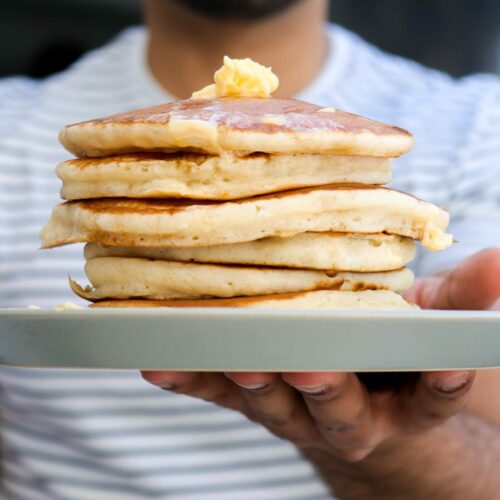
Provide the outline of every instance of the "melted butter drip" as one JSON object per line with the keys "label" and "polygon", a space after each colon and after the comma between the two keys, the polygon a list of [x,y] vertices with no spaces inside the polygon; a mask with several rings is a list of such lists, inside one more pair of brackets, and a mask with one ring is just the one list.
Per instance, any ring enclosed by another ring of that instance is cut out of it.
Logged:
{"label": "melted butter drip", "polygon": [[444,233],[442,230],[432,223],[428,222],[425,227],[423,236],[422,241],[423,246],[430,250],[435,251],[442,250],[450,246],[453,242],[453,238],[451,234]]}
{"label": "melted butter drip", "polygon": [[216,123],[199,119],[184,119],[181,117],[173,117],[168,124],[168,128],[170,133],[175,140],[175,145],[180,148],[187,147],[199,148],[211,150],[217,150],[217,140],[218,136]]}

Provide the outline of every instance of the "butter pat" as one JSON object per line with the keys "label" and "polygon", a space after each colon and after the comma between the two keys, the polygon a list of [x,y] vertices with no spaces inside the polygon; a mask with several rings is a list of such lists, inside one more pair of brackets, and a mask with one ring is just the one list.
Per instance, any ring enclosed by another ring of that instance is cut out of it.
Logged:
{"label": "butter pat", "polygon": [[208,99],[217,97],[215,84],[210,84],[203,88],[198,91],[193,92],[191,98],[192,99]]}
{"label": "butter pat", "polygon": [[422,241],[423,246],[430,250],[435,251],[442,250],[450,246],[453,242],[453,238],[451,234],[444,233],[443,231],[432,223],[427,223],[425,227],[423,236]]}
{"label": "butter pat", "polygon": [[235,59],[225,56],[223,66],[214,73],[214,83],[192,94],[191,99],[197,99],[223,97],[270,97],[271,93],[276,90],[279,84],[278,77],[272,72],[271,68],[266,67],[248,58],[242,59]]}

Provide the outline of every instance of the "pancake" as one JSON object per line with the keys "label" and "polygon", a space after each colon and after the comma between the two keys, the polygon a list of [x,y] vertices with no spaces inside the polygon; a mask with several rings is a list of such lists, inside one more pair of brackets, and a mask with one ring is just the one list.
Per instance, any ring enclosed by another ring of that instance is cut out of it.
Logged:
{"label": "pancake", "polygon": [[60,141],[67,150],[81,157],[93,157],[144,151],[155,151],[168,152],[184,150],[218,154],[222,151],[231,151],[245,154],[254,152],[277,153],[321,153],[386,157],[396,157],[410,150],[413,140],[411,134],[405,130],[361,117],[353,114],[292,99],[260,98],[241,97],[237,98],[221,97],[210,99],[188,99],[66,126],[60,133]]}
{"label": "pancake", "polygon": [[391,180],[391,159],[357,156],[303,154],[287,155],[272,155],[260,153],[239,157],[229,154],[218,156],[183,153],[164,154],[160,153],[144,153],[98,158],[85,158],[66,161],[58,164],[57,173],[63,184],[61,196],[68,200],[107,197],[152,198],[185,198],[215,200],[225,200],[242,198],[289,189],[335,183],[346,183],[385,184]]}
{"label": "pancake", "polygon": [[204,264],[117,257],[100,257],[86,261],[85,272],[93,287],[89,289],[73,288],[78,295],[90,300],[140,298],[161,300],[172,299],[188,299],[216,297],[252,296],[315,290],[322,289],[350,291],[385,289],[400,292],[410,287],[413,281],[413,273],[408,269],[377,273],[328,272],[312,270],[300,270]]}
{"label": "pancake", "polygon": [[179,247],[208,246],[251,241],[270,236],[289,237],[300,233],[309,232],[390,233],[421,240],[429,249],[441,249],[451,245],[451,236],[443,234],[448,224],[449,216],[445,210],[406,194],[385,188],[360,185],[330,185],[316,188],[307,188],[251,198],[233,202],[219,202],[176,200],[141,200],[117,198],[66,202],[55,207],[50,220],[41,232],[42,247],[47,248],[74,242],[94,242],[112,246]]}
{"label": "pancake", "polygon": [[319,291],[250,297],[240,297],[228,299],[182,300],[157,301],[153,300],[112,300],[93,303],[89,307],[106,308],[165,308],[207,307],[244,308],[294,308],[335,309],[386,310],[413,309],[417,307],[410,304],[399,295],[390,291],[379,290],[373,291],[350,292],[346,291]]}
{"label": "pancake", "polygon": [[331,233],[304,233],[290,238],[270,237],[251,242],[207,247],[183,248],[106,247],[94,243],[86,244],[84,252],[86,260],[98,257],[130,257],[189,262],[235,264],[308,269],[335,270],[363,272],[385,271],[398,269],[404,266],[415,257],[415,244],[413,240],[395,235],[375,234],[370,235]]}

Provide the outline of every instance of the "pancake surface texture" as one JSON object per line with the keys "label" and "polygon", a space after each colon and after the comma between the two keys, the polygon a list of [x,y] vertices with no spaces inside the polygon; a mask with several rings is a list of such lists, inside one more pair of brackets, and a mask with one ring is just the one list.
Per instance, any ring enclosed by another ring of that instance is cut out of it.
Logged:
{"label": "pancake surface texture", "polygon": [[228,299],[182,300],[159,301],[153,300],[115,300],[103,301],[94,303],[89,307],[106,308],[126,307],[131,308],[159,308],[163,307],[172,308],[200,307],[253,308],[289,308],[340,309],[379,310],[396,310],[413,309],[417,307],[408,303],[399,295],[393,292],[384,290],[351,292],[347,291],[323,291],[318,291],[254,297],[240,297]]}
{"label": "pancake surface texture", "polygon": [[63,182],[61,196],[68,200],[107,197],[148,198],[183,198],[225,200],[242,198],[290,189],[336,183],[386,184],[391,180],[391,159],[357,156],[303,154],[285,155],[254,154],[242,157],[227,154],[219,156],[183,153],[172,154],[145,153],[97,158],[82,158],[59,163],[56,173]]}
{"label": "pancake surface texture", "polygon": [[413,273],[408,269],[377,273],[325,272],[321,271],[214,265],[115,257],[100,257],[86,261],[85,272],[93,287],[91,291],[80,290],[80,295],[90,300],[139,298],[156,299],[186,299],[210,297],[227,297],[265,295],[315,290],[322,289],[350,291],[385,289],[400,292],[410,287],[413,281]]}
{"label": "pancake surface texture", "polygon": [[395,270],[403,267],[415,257],[415,244],[413,240],[399,236],[382,234],[303,233],[290,238],[271,237],[249,242],[207,247],[183,248],[108,247],[104,247],[98,244],[92,243],[86,245],[84,252],[86,260],[98,257],[134,257],[161,260],[169,260],[190,262],[274,266],[292,268],[367,272]]}
{"label": "pancake surface texture", "polygon": [[410,150],[413,140],[411,134],[400,128],[384,124],[349,113],[292,99],[238,97],[222,97],[209,99],[188,99],[66,126],[60,133],[60,141],[67,150],[80,157],[87,156],[92,157],[143,151],[156,151],[167,152],[183,150],[204,152],[214,154],[226,151],[245,153],[257,152],[276,153],[301,153],[357,155],[383,157],[396,157]]}
{"label": "pancake surface texture", "polygon": [[449,215],[445,210],[401,192],[378,187],[359,185],[330,185],[316,188],[308,188],[261,196],[233,202],[194,202],[183,200],[138,200],[115,198],[67,202],[54,207],[50,221],[41,231],[42,246],[46,248],[74,242],[94,242],[112,246],[181,247],[206,246],[250,241],[269,236],[287,237],[306,232],[390,233],[422,240],[424,245],[431,249],[441,249],[451,245],[451,236],[444,233],[449,221]]}

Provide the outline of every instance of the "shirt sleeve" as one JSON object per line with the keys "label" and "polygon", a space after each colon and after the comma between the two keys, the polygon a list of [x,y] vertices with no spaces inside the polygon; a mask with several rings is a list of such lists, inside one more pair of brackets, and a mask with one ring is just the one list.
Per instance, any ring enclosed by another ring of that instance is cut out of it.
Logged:
{"label": "shirt sleeve", "polygon": [[492,78],[485,87],[483,95],[478,95],[479,104],[468,135],[465,139],[453,185],[450,188],[450,200],[448,208],[450,212],[450,224],[449,231],[453,234],[455,242],[450,248],[440,252],[423,252],[419,265],[419,274],[428,275],[451,268],[468,256],[487,247],[500,247],[500,79]]}

